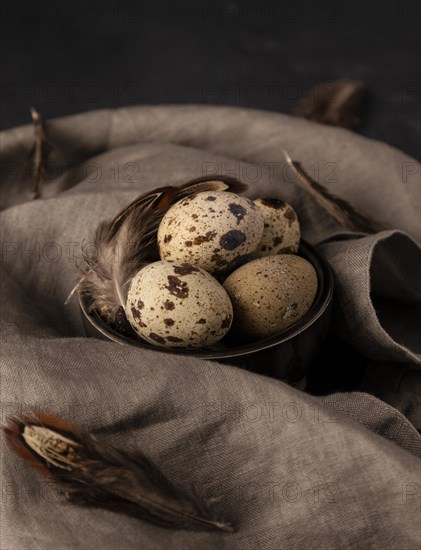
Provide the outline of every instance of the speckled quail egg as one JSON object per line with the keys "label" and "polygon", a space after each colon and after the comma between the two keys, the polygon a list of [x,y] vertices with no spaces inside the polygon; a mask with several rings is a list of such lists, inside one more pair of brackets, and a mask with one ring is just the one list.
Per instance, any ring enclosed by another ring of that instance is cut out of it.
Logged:
{"label": "speckled quail egg", "polygon": [[233,316],[232,305],[226,292],[218,281],[208,273],[200,268],[187,263],[158,261],[148,265],[139,271],[132,280],[128,293],[126,308],[127,318],[137,334],[150,343],[161,347],[198,348],[213,344],[220,340],[230,328]]}
{"label": "speckled quail egg", "polygon": [[186,197],[170,208],[163,218],[160,224],[157,237],[161,260],[189,262],[202,268],[211,273],[223,273],[233,269],[250,258],[260,242],[263,232],[263,218],[258,207],[250,199],[228,192],[202,192],[195,195]]}
{"label": "speckled quail egg", "polygon": [[258,198],[253,201],[259,208],[264,220],[264,228],[262,238],[253,256],[256,257],[261,257],[279,254],[291,253],[295,254],[298,250],[300,241],[300,225],[295,210],[287,203],[279,199],[267,198]]}
{"label": "speckled quail egg", "polygon": [[255,339],[267,337],[285,329],[300,319],[310,308],[316,295],[318,283],[316,271],[310,263],[301,257],[290,254],[283,254],[256,259],[240,267],[227,277],[223,285],[231,299],[234,311],[233,334],[244,339]]}

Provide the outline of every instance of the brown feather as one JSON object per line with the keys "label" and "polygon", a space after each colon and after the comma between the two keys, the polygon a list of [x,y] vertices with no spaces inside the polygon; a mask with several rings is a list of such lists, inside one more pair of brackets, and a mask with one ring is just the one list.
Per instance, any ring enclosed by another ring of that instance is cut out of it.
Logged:
{"label": "brown feather", "polygon": [[383,229],[379,223],[360,212],[347,201],[333,194],[321,184],[312,179],[304,170],[300,163],[292,160],[285,150],[284,155],[288,164],[293,167],[296,173],[296,180],[316,201],[320,206],[342,226],[352,231],[368,233],[375,233]]}
{"label": "brown feather", "polygon": [[357,128],[361,123],[361,118],[366,92],[366,88],[362,82],[345,79],[324,83],[314,87],[301,99],[294,111],[296,115],[310,120],[324,124],[349,128]]}
{"label": "brown feather", "polygon": [[143,454],[131,456],[97,441],[89,434],[78,432],[62,420],[37,414],[33,417],[9,418],[7,425],[3,429],[10,447],[32,467],[52,478],[62,489],[69,501],[80,505],[98,507],[125,514],[169,528],[178,529],[232,531],[232,527],[228,523],[215,519],[209,509],[201,502],[182,491],[168,480],[160,470]]}
{"label": "brown feather", "polygon": [[34,199],[40,198],[42,194],[42,185],[46,178],[47,167],[46,167],[50,153],[52,148],[47,141],[46,136],[46,122],[39,112],[32,106],[30,110],[33,122],[34,134],[34,144],[30,154],[33,165],[33,185]]}

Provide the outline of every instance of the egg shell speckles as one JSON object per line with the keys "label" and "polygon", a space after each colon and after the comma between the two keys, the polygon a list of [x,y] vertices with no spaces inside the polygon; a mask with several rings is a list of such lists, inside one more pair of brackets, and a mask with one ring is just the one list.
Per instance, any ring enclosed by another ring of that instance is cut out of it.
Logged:
{"label": "egg shell speckles", "polygon": [[293,253],[294,254],[298,251],[300,240],[300,225],[295,210],[287,203],[279,199],[263,198],[258,198],[253,201],[259,208],[264,220],[264,228],[262,238],[253,256],[255,258],[279,254]]}
{"label": "egg shell speckles", "polygon": [[298,256],[289,254],[260,258],[243,265],[231,274],[225,281],[223,285],[230,297],[234,308],[234,320],[232,330],[237,337],[254,339],[267,337],[287,328],[301,318],[310,308],[316,295],[318,283],[316,271],[308,261]]}
{"label": "egg shell speckles", "polygon": [[202,268],[211,273],[224,273],[248,261],[260,242],[263,232],[263,218],[258,207],[249,199],[227,192],[202,192],[183,199],[170,208],[163,218],[160,224],[157,237],[161,260],[189,262]]}
{"label": "egg shell speckles", "polygon": [[210,274],[195,266],[186,263],[159,261],[148,265],[137,273],[131,282],[126,305],[126,314],[130,323],[139,336],[155,346],[177,348],[196,348],[208,346],[220,340],[230,328],[233,316],[232,306],[226,291]]}

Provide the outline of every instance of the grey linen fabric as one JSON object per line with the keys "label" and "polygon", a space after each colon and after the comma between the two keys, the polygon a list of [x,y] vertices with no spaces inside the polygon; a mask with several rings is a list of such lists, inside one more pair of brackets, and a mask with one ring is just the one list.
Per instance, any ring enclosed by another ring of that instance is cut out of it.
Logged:
{"label": "grey linen fabric", "polygon": [[[232,174],[249,184],[248,196],[278,196],[292,203],[300,216],[304,238],[319,247],[333,267],[337,289],[333,325],[338,334],[374,362],[385,361],[418,374],[421,357],[419,334],[421,283],[419,164],[393,148],[340,129],[328,128],[282,115],[241,109],[204,106],[160,106],[98,111],[51,121],[48,130],[55,165],[50,168],[42,200],[31,201],[30,177],[25,163],[33,141],[29,125],[1,133],[1,228],[2,246],[1,297],[1,390],[2,422],[6,416],[36,407],[64,418],[131,453],[141,450],[154,460],[175,483],[213,502],[215,514],[232,522],[237,532],[229,534],[170,531],[115,513],[67,505],[51,484],[30,470],[2,444],[1,548],[6,550],[49,549],[274,549],[416,549],[420,547],[421,440],[416,430],[400,412],[374,397],[362,392],[316,398],[273,379],[225,365],[129,347],[86,337],[77,301],[63,305],[75,281],[75,267],[82,242],[90,242],[97,224],[139,193],[167,184],[178,184],[204,173]],[[284,149],[325,185],[383,223],[386,229],[373,237],[342,232],[298,186],[284,164]]]}

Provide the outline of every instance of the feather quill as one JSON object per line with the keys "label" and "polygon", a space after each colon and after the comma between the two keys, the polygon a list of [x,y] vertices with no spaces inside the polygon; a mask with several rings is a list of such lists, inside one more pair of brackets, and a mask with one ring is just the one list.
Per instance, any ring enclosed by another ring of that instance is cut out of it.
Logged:
{"label": "feather quill", "polygon": [[360,212],[347,201],[333,194],[321,184],[312,179],[304,170],[299,162],[293,161],[285,150],[284,155],[287,162],[294,170],[296,174],[296,180],[316,201],[321,207],[341,225],[345,228],[356,232],[375,233],[383,229],[379,223]]}
{"label": "feather quill", "polygon": [[97,441],[89,434],[78,432],[63,420],[37,413],[32,417],[8,418],[7,424],[3,429],[10,447],[34,468],[57,482],[70,502],[82,505],[103,508],[157,524],[163,527],[177,529],[234,531],[227,522],[216,520],[204,504],[188,495],[172,484],[156,466],[144,454],[138,454],[134,457]]}
{"label": "feather quill", "polygon": [[105,321],[118,330],[125,332],[130,331],[124,312],[128,287],[133,276],[144,266],[151,262],[159,259],[156,236],[160,221],[171,205],[185,197],[203,191],[230,191],[238,194],[246,189],[246,185],[233,178],[222,176],[195,179],[179,187],[171,186],[162,187],[140,196],[122,209],[113,219],[102,222],[96,230],[93,246],[84,249],[80,278],[74,290],[78,289],[90,297],[90,311],[96,310]]}

